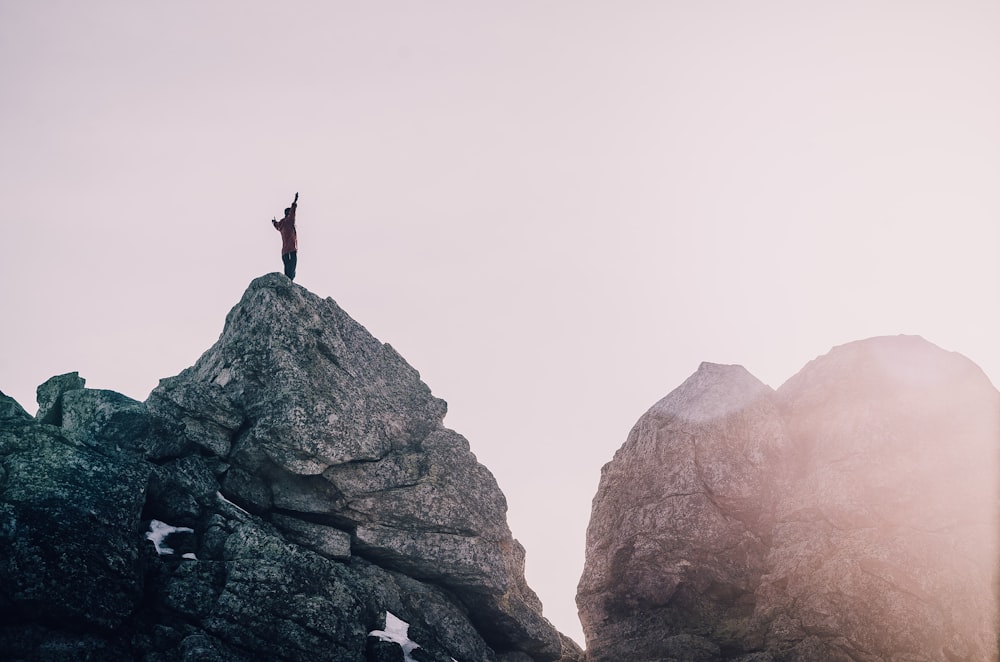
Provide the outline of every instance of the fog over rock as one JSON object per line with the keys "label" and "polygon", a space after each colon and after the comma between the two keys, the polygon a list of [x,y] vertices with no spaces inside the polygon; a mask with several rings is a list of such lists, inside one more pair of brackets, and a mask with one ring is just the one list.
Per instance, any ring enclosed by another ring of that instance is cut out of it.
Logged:
{"label": "fog over rock", "polygon": [[420,660],[505,662],[583,659],[581,651],[543,618],[541,602],[524,581],[524,551],[506,524],[506,502],[490,472],[477,462],[463,436],[443,426],[446,407],[392,348],[379,342],[330,299],[323,300],[276,273],[254,280],[228,316],[220,339],[190,368],[161,382],[144,403],[110,391],[88,389],[77,373],[55,377],[38,388],[39,414],[33,419],[14,401],[0,394],[0,645],[8,659],[256,660],[263,659],[359,661],[403,658],[400,646],[368,635],[386,628],[387,612],[407,623]]}
{"label": "fog over rock", "polygon": [[590,660],[774,660],[781,661],[832,660],[913,661],[992,660],[997,658],[998,460],[1000,453],[1000,395],[977,366],[918,337],[873,338],[839,347],[809,364],[775,392],[738,367],[703,364],[693,376],[642,416],[613,460],[604,467],[588,530],[586,564],[577,595]]}

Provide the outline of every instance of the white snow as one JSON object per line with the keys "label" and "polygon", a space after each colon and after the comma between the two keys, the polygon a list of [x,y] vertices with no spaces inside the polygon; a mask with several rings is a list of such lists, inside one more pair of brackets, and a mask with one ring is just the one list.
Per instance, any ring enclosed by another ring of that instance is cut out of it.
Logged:
{"label": "white snow", "polygon": [[[154,543],[156,550],[159,555],[171,555],[175,553],[174,549],[164,544],[164,540],[171,534],[179,532],[188,532],[193,534],[194,530],[188,527],[175,527],[158,520],[154,519],[150,521],[150,529],[144,536]],[[194,554],[184,554],[182,558],[195,558]]]}
{"label": "white snow", "polygon": [[217,498],[223,502],[232,506],[250,517],[250,513],[236,504],[230,501],[223,496],[221,492],[217,492]]}
{"label": "white snow", "polygon": [[386,621],[385,630],[376,630],[369,633],[369,636],[374,636],[383,641],[387,641],[397,643],[403,649],[405,662],[416,662],[410,655],[413,650],[420,647],[420,646],[408,638],[408,632],[409,624],[403,621],[388,611],[386,611]]}

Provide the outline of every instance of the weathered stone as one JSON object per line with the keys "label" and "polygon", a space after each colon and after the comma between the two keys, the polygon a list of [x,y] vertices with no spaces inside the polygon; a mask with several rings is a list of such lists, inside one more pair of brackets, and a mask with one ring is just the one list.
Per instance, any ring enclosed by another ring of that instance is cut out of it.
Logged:
{"label": "weathered stone", "polygon": [[354,544],[361,555],[376,560],[383,565],[421,579],[447,583],[451,588],[462,591],[503,594],[507,588],[506,570],[500,549],[481,538],[429,532],[408,532],[394,527],[369,526],[356,528]]}
{"label": "weathered stone", "polygon": [[13,661],[47,662],[51,661],[66,662],[101,662],[107,660],[121,660],[130,659],[129,642],[110,639],[104,634],[68,631],[64,626],[48,627],[31,623],[22,623],[16,615],[5,614],[0,624],[0,650],[3,654],[3,659]]}
{"label": "weathered stone", "polygon": [[442,428],[432,432],[423,440],[420,448],[404,452],[394,451],[374,463],[358,461],[332,466],[322,476],[334,486],[344,502],[341,507],[349,518],[358,525],[373,523],[391,526],[396,523],[406,529],[416,528],[432,532],[448,532],[458,535],[481,536],[496,540],[508,535],[505,520],[506,502],[492,475],[474,460],[466,440],[455,432]]}
{"label": "weathered stone", "polygon": [[19,617],[43,613],[72,627],[116,628],[126,620],[140,600],[142,583],[139,562],[139,521],[149,468],[126,458],[110,459],[89,450],[72,446],[48,427],[36,426],[19,429],[19,436],[28,442],[21,448],[13,448],[1,458],[7,475],[0,489],[0,605],[19,611]]}
{"label": "weathered stone", "polygon": [[198,522],[204,512],[216,505],[219,484],[212,470],[212,464],[210,460],[201,456],[192,455],[180,458],[161,465],[154,465],[147,493],[146,511],[147,515],[166,521],[187,525]]}
{"label": "weathered stone", "polygon": [[232,653],[223,651],[215,638],[202,634],[193,634],[186,637],[180,642],[179,651],[184,662],[227,662],[241,658],[234,657]]}
{"label": "weathered stone", "polygon": [[272,516],[272,521],[284,534],[290,540],[327,558],[345,560],[351,557],[351,534],[336,528],[310,522],[297,518],[277,514]]}
{"label": "weathered stone", "polygon": [[390,571],[357,558],[351,561],[351,569],[355,572],[363,592],[374,597],[381,610],[375,614],[374,630],[384,630],[386,610],[408,623],[409,637],[426,650],[432,650],[459,660],[481,660],[485,662],[495,662],[496,654],[483,640],[481,635],[469,620],[465,609],[453,599],[449,593],[433,585],[418,581],[401,573]]}
{"label": "weathered stone", "polygon": [[[839,347],[813,362],[774,393],[739,368],[705,367],[647,413],[603,472],[588,534],[587,563],[578,596],[590,660],[644,659],[767,660],[906,660],[910,662],[997,659],[998,459],[1000,452],[1000,396],[977,367],[918,338],[875,338]],[[680,643],[696,648],[677,653]]]}
{"label": "weathered stone", "polygon": [[238,305],[228,314],[226,326],[218,342],[193,366],[171,381],[217,386],[245,413],[248,428],[237,441],[234,455],[254,462],[264,457],[293,474],[313,475],[342,462],[380,459],[391,450],[415,446],[439,425],[447,409],[443,401],[433,397],[418,375],[392,348],[379,342],[329,299],[323,300],[276,274],[254,280]]}
{"label": "weathered stone", "polygon": [[254,525],[240,524],[226,542],[226,566],[224,586],[211,612],[203,620],[207,631],[231,646],[255,651],[257,655],[277,659],[301,659],[334,660],[358,659],[355,652],[364,650],[367,631],[362,617],[364,606],[355,595],[349,571],[341,565],[293,545]]}
{"label": "weathered stone", "polygon": [[854,659],[866,654],[885,657],[908,654],[915,660],[994,659],[997,654],[997,537],[998,454],[1000,450],[1000,396],[979,368],[959,355],[943,351],[916,337],[891,337],[847,344],[814,361],[780,388],[777,396],[796,450],[797,477],[779,503],[768,574],[763,578],[757,610],[763,616],[784,611],[793,603],[802,630],[819,638],[819,644]]}
{"label": "weathered stone", "polygon": [[89,446],[104,445],[111,449],[120,449],[147,445],[151,430],[151,420],[144,404],[110,390],[76,389],[63,394],[61,424],[65,435]]}
{"label": "weathered stone", "polygon": [[36,389],[36,397],[39,408],[36,417],[39,422],[58,426],[62,426],[62,398],[65,393],[73,390],[84,389],[85,379],[81,378],[77,372],[72,372],[52,377]]}
{"label": "weathered stone", "polygon": [[[764,571],[767,549],[764,535],[775,505],[774,484],[766,471],[788,444],[774,399],[774,392],[739,367],[702,364],[697,373],[644,414],[610,464],[605,465],[588,532],[586,566],[578,595],[591,660],[654,659],[661,654],[682,659],[712,659],[708,651],[719,644],[746,652],[762,641],[764,633],[752,623],[755,585]],[[698,635],[707,643],[696,646],[700,654],[669,652],[691,647],[686,635]]]}
{"label": "weathered stone", "polygon": [[366,662],[405,662],[405,654],[400,644],[392,641],[380,639],[371,635],[367,640],[366,656],[365,658]]}
{"label": "weathered stone", "polygon": [[30,419],[30,416],[17,401],[0,391],[0,421],[7,420],[19,420]]}
{"label": "weathered stone", "polygon": [[242,413],[218,383],[206,383],[183,380],[176,377],[162,380],[146,401],[149,410],[153,415],[179,424],[184,438],[220,457],[226,457],[231,448],[234,436],[244,421]]}
{"label": "weathered stone", "polygon": [[580,662],[579,649],[563,639],[541,614],[541,604],[524,580],[524,552],[506,526],[506,502],[491,474],[477,462],[465,438],[441,426],[446,407],[391,348],[380,343],[329,300],[322,300],[277,274],[255,280],[228,317],[221,338],[193,367],[161,382],[144,404],[110,391],[86,389],[76,376],[57,377],[38,390],[45,413],[37,421],[0,393],[0,649],[19,659],[257,660],[323,660],[362,662],[374,655],[392,655],[391,646],[370,647],[368,633],[384,625],[388,610],[406,620],[420,646],[410,657],[426,662],[522,660]]}
{"label": "weathered stone", "polygon": [[[191,368],[162,383],[154,394],[158,416],[170,410],[165,401],[178,403],[184,420],[218,420],[231,406],[240,411],[219,427],[228,431],[241,420],[225,459],[233,465],[222,480],[224,493],[246,508],[263,515],[273,510],[279,515],[353,531],[352,550],[389,568],[450,587],[467,607],[474,622],[487,624],[498,649],[528,649],[540,659],[557,659],[562,648],[556,631],[541,615],[537,598],[523,582],[523,564],[514,559],[515,545],[506,523],[506,502],[491,474],[477,462],[465,439],[441,425],[447,407],[420,381],[418,373],[389,347],[378,342],[329,299],[322,300],[276,274],[255,280],[230,315],[219,341]],[[202,410],[198,399],[178,395],[205,391],[213,393]],[[222,445],[201,444],[216,454],[225,451]]]}
{"label": "weathered stone", "polygon": [[585,653],[581,647],[576,642],[564,635],[560,634],[560,638],[562,645],[562,652],[558,662],[585,662],[586,658]]}

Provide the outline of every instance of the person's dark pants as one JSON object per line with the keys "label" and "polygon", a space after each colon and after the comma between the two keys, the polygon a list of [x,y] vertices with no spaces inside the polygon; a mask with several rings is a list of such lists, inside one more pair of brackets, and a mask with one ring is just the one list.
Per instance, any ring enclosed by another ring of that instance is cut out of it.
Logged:
{"label": "person's dark pants", "polygon": [[289,279],[294,280],[296,271],[297,257],[297,251],[292,251],[282,255],[282,259],[284,266],[284,273]]}

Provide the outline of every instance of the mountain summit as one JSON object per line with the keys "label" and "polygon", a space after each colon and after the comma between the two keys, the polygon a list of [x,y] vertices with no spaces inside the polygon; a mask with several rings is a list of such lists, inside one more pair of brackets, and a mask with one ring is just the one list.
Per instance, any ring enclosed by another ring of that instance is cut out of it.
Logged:
{"label": "mountain summit", "polygon": [[322,299],[275,273],[254,280],[228,316],[220,339],[190,368],[161,382],[144,403],[113,392],[88,389],[77,374],[59,376],[39,387],[39,414],[34,418],[0,394],[0,615],[0,648],[16,659],[255,660],[268,659],[352,661],[404,659],[508,662],[579,659],[581,651],[544,619],[540,602],[523,578],[524,551],[506,525],[506,501],[489,471],[477,462],[464,437],[442,425],[446,406],[390,346],[380,343],[330,299]]}

